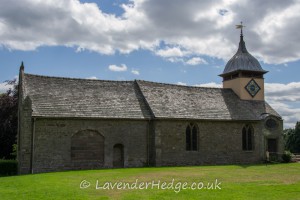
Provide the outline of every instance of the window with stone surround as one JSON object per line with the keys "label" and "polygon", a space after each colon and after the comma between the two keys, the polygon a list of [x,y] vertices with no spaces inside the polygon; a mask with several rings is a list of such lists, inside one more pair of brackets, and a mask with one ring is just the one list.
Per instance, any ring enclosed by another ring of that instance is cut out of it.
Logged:
{"label": "window with stone surround", "polygon": [[254,146],[254,131],[252,126],[250,125],[245,125],[242,130],[242,149],[245,151],[252,151]]}
{"label": "window with stone surround", "polygon": [[187,126],[186,131],[186,150],[189,151],[197,151],[198,149],[198,128],[196,124],[191,123]]}

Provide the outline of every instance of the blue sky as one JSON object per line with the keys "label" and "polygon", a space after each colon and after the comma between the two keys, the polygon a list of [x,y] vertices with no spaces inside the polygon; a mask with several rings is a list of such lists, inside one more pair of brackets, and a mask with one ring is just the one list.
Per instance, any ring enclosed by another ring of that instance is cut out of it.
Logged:
{"label": "blue sky", "polygon": [[54,76],[117,80],[128,80],[139,79],[160,82],[189,85],[220,87],[221,79],[218,75],[222,73],[227,61],[233,56],[236,51],[239,40],[239,31],[234,28],[242,20],[246,26],[244,30],[245,40],[248,51],[259,60],[263,68],[270,72],[265,75],[266,99],[284,118],[285,127],[294,127],[296,120],[300,121],[300,80],[299,76],[300,52],[300,37],[298,33],[300,25],[300,1],[242,1],[232,0],[228,1],[166,0],[97,0],[57,0],[47,1],[27,0],[21,1],[13,0],[8,2],[0,1],[0,91],[4,92],[7,88],[3,81],[13,79],[18,73],[20,63],[24,61],[26,73]]}

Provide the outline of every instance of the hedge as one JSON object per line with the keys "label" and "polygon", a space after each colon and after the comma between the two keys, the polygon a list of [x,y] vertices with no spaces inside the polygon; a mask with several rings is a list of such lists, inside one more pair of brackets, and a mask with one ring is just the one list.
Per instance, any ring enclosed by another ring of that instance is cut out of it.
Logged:
{"label": "hedge", "polygon": [[18,170],[18,165],[16,160],[0,160],[0,176],[3,176],[16,175]]}

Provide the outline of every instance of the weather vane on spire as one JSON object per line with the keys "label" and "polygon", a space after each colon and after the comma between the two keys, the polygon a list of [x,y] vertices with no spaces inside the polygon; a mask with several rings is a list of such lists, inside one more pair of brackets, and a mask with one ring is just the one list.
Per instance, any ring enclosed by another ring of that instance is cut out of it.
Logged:
{"label": "weather vane on spire", "polygon": [[240,23],[242,24],[236,25],[236,29],[241,29],[241,35],[243,35],[243,27],[245,27],[247,26],[244,26],[242,20]]}

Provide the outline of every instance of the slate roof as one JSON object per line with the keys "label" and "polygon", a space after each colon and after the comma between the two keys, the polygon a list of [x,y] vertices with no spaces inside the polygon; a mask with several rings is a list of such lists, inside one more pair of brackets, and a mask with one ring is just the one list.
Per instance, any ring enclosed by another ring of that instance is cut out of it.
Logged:
{"label": "slate roof", "polygon": [[215,88],[195,87],[166,84],[142,81],[137,81],[145,98],[153,112],[155,117],[160,118],[198,119],[213,120],[259,120],[262,113],[268,113],[280,117],[280,116],[276,111],[271,108],[271,106],[264,101],[254,101],[240,100],[238,96],[234,93],[232,89]]}
{"label": "slate roof", "polygon": [[137,92],[133,81],[112,81],[80,79],[50,77],[24,74],[25,96],[29,96],[32,102],[33,116],[46,117],[76,117],[99,118],[124,118],[141,119],[150,117],[149,109],[146,108],[141,94]]}
{"label": "slate roof", "polygon": [[254,57],[247,51],[245,43],[243,39],[243,35],[241,35],[240,38],[239,47],[236,53],[227,63],[222,74],[220,75],[223,76],[232,73],[236,71],[252,71],[258,72],[263,74],[267,72],[268,71],[263,70],[260,64],[256,58]]}
{"label": "slate roof", "polygon": [[265,101],[252,101],[240,100],[236,94],[230,89],[183,86],[143,81],[116,81],[96,80],[65,78],[52,77],[24,74],[23,83],[24,93],[24,97],[29,96],[32,102],[33,117],[64,117],[103,118],[138,119],[160,118],[181,119],[225,120],[260,120],[261,114],[268,113],[280,117]]}

